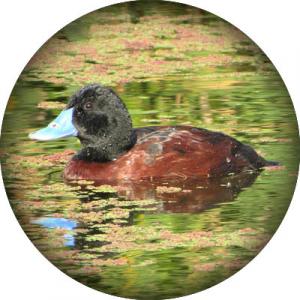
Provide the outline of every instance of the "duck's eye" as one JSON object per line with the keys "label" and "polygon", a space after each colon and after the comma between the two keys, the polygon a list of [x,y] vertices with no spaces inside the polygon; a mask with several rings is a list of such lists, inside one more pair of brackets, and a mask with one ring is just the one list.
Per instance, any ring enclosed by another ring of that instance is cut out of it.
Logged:
{"label": "duck's eye", "polygon": [[84,104],[84,109],[86,110],[90,110],[92,107],[92,103],[90,102],[88,102]]}

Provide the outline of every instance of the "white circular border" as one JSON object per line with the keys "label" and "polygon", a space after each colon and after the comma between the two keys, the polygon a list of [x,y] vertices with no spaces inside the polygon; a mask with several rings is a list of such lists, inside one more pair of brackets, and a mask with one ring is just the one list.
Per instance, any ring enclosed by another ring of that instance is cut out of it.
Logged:
{"label": "white circular border", "polygon": [[[47,39],[68,23],[89,12],[104,6],[125,1],[108,1],[90,0],[85,2],[81,0],[55,0],[49,1],[29,0],[23,1],[1,1],[0,8],[1,51],[0,58],[0,76],[1,81],[0,98],[0,123],[3,116],[7,100],[18,76],[30,58]],[[35,300],[48,300],[68,298],[74,300],[93,299],[119,299],[99,292],[78,283],[58,270],[40,253],[26,236],[17,221],[8,203],[2,179],[0,185],[1,200],[0,215],[1,249],[0,254],[0,299],[10,299],[19,298]],[[225,19],[240,29],[256,42],[269,57],[276,67],[284,80],[292,98],[298,117],[300,108],[299,72],[300,68],[300,46],[299,31],[300,25],[298,0],[274,1],[248,0],[244,1],[228,0],[219,1],[211,0],[185,1],[177,1],[205,9]],[[300,266],[299,260],[300,246],[299,232],[300,224],[300,205],[298,200],[300,194],[298,183],[294,197],[287,214],[275,235],[259,255],[238,273],[212,288],[181,299],[231,300],[276,299],[297,299],[300,295],[298,270]]]}

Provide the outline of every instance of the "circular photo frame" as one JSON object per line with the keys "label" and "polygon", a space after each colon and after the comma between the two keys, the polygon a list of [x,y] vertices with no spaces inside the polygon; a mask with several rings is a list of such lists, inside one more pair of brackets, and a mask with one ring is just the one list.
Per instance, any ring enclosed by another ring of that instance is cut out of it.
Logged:
{"label": "circular photo frame", "polygon": [[31,241],[48,260],[69,276],[89,287],[116,296],[135,299],[166,299],[189,295],[207,289],[230,277],[250,262],[269,241],[279,226],[291,201],[297,179],[299,160],[299,138],[298,125],[293,105],[285,85],[273,64],[257,45],[233,25],[204,10],[183,4],[164,1],[132,1],[105,7],[85,15],[64,27],[46,42],[31,59],[19,77],[9,99],[3,121],[0,148],[2,174],[8,198],[19,223]]}

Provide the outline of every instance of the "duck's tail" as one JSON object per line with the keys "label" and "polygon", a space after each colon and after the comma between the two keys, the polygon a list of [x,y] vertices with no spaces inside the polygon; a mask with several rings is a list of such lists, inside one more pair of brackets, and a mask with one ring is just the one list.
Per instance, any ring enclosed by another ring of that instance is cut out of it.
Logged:
{"label": "duck's tail", "polygon": [[260,169],[265,167],[274,166],[280,166],[280,163],[275,161],[267,160],[265,159],[260,155],[251,147],[250,146],[245,144],[241,144],[240,147],[240,152],[243,156],[243,157],[247,159],[254,169]]}
{"label": "duck's tail", "polygon": [[265,160],[264,158],[264,165],[265,167],[272,166],[280,166],[280,163],[276,161]]}

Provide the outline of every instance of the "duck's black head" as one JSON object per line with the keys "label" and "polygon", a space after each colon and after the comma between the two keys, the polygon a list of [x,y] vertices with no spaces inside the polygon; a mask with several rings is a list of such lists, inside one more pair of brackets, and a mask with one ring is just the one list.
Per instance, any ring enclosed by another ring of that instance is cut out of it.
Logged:
{"label": "duck's black head", "polygon": [[72,96],[65,110],[46,128],[38,131],[30,135],[31,138],[39,140],[47,140],[74,135],[78,137],[84,148],[73,158],[91,161],[109,161],[114,159],[131,148],[136,143],[136,135],[132,128],[132,124],[130,116],[125,105],[116,93],[112,90],[99,84],[91,84],[81,89]]}

